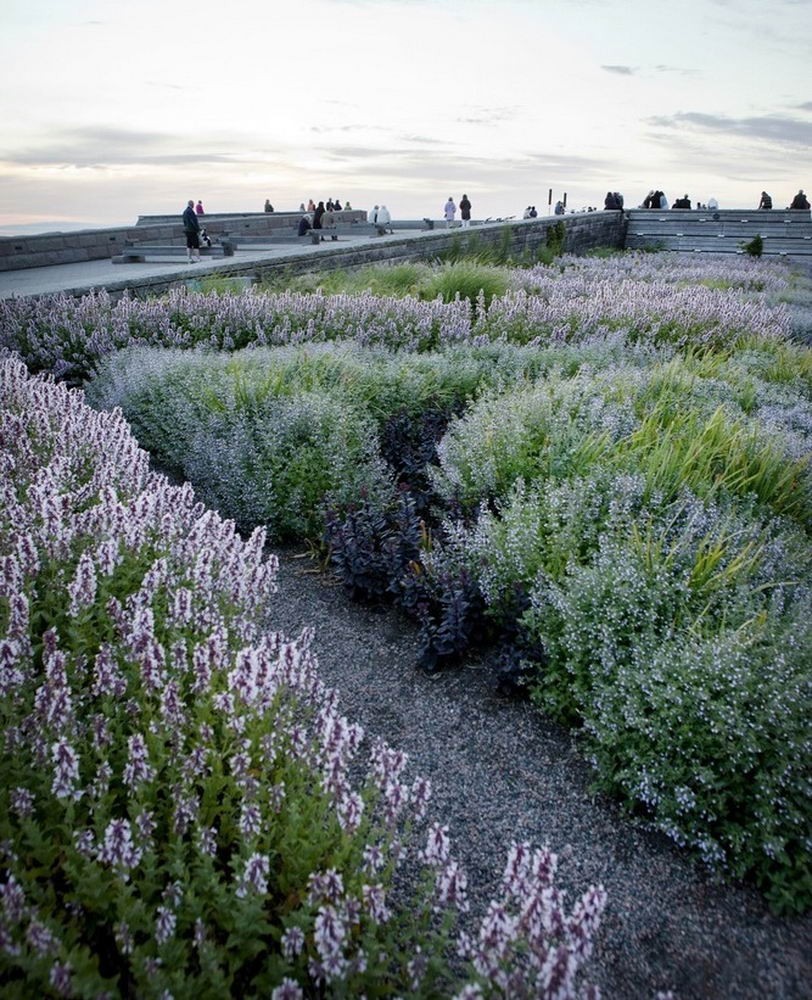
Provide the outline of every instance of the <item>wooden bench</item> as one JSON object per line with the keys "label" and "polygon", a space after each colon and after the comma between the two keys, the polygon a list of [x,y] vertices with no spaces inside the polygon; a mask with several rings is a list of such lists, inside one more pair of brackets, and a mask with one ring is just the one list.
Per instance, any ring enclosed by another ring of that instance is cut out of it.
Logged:
{"label": "wooden bench", "polygon": [[[131,263],[144,263],[147,257],[185,257],[188,253],[187,247],[176,245],[165,245],[133,244],[123,247],[119,253],[111,258],[112,262],[116,264]],[[233,242],[227,245],[217,244],[210,246],[200,246],[199,251],[201,257],[221,257],[233,255]]]}

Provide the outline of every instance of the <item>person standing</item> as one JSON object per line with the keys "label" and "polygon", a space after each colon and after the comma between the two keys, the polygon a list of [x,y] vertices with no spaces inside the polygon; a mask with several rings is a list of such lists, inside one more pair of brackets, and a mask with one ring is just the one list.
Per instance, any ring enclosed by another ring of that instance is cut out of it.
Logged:
{"label": "person standing", "polygon": [[189,263],[195,263],[200,261],[200,241],[199,237],[200,229],[200,223],[195,208],[193,199],[190,199],[182,215],[182,219],[186,238],[187,256]]}
{"label": "person standing", "polygon": [[470,226],[471,212],[472,205],[466,193],[464,193],[459,204],[463,228],[467,228]]}
{"label": "person standing", "polygon": [[326,211],[325,205],[323,201],[319,201],[314,213],[313,222],[313,229],[322,229],[322,219]]}
{"label": "person standing", "polygon": [[195,207],[195,213],[200,216],[204,215],[204,209],[202,204],[202,200],[199,199]]}
{"label": "person standing", "polygon": [[451,195],[446,202],[443,211],[445,220],[448,228],[452,227],[455,218],[456,210],[456,206]]}
{"label": "person standing", "polygon": [[376,223],[378,235],[384,235],[387,231],[391,231],[391,216],[389,211],[383,203],[377,212]]}

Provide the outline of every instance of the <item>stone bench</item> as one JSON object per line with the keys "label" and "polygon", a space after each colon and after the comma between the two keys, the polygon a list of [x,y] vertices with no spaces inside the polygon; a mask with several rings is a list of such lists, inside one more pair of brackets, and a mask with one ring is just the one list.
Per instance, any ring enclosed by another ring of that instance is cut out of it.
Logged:
{"label": "stone bench", "polygon": [[322,237],[329,236],[332,241],[338,240],[342,232],[337,226],[319,229],[311,229],[300,236],[297,231],[282,232],[260,236],[244,236],[240,235],[233,240],[235,245],[246,249],[255,248],[260,248],[277,244],[293,244],[309,242],[315,244],[322,242]]}
{"label": "stone bench", "polygon": [[[131,244],[122,248],[120,253],[111,258],[112,262],[116,264],[145,262],[147,257],[153,258],[160,257],[185,257],[188,253],[187,247],[176,245]],[[201,257],[221,257],[233,255],[233,244],[224,245],[220,244],[214,244],[210,246],[200,246],[199,251]]]}

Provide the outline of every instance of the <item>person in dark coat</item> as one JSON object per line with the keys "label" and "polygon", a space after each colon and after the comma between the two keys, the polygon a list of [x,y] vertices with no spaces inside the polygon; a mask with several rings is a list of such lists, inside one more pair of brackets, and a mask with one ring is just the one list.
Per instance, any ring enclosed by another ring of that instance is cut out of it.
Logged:
{"label": "person in dark coat", "polygon": [[458,206],[461,213],[462,227],[465,228],[470,227],[471,211],[472,206],[467,194],[463,194],[462,198]]}
{"label": "person in dark coat", "polygon": [[200,229],[200,223],[194,207],[194,200],[190,199],[182,215],[182,219],[186,238],[187,253],[188,263],[200,262],[200,241],[199,237]]}
{"label": "person in dark coat", "polygon": [[313,225],[313,229],[322,229],[322,218],[326,211],[324,202],[320,200],[314,214]]}
{"label": "person in dark coat", "polygon": [[766,191],[762,191],[758,209],[762,210],[771,210],[773,206],[771,197]]}
{"label": "person in dark coat", "polygon": [[790,206],[789,206],[791,210],[810,210],[810,203],[806,197],[802,188],[795,196]]}
{"label": "person in dark coat", "polygon": [[300,219],[297,232],[298,236],[305,236],[312,228],[309,215],[305,213]]}

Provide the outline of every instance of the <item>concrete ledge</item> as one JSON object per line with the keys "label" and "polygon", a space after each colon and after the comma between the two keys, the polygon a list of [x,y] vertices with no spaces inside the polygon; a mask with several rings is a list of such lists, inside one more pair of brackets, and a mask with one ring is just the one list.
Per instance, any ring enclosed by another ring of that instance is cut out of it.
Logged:
{"label": "concrete ledge", "polygon": [[[119,252],[128,242],[164,243],[185,246],[185,237],[180,214],[170,216],[139,217],[138,226],[84,230],[68,233],[51,233],[22,237],[0,237],[0,271],[74,262],[81,259],[92,260],[108,259]],[[282,229],[290,230],[301,216],[300,212],[290,213],[254,213],[202,216],[201,221],[211,237],[230,235],[266,235]],[[366,222],[366,211],[352,211],[332,214],[343,223]],[[76,257],[76,249],[82,249],[84,256]],[[53,258],[52,253],[63,254],[60,258]]]}
{"label": "concrete ledge", "polygon": [[[61,291],[69,295],[80,296],[104,289],[115,299],[125,294],[140,296],[153,295],[204,277],[240,277],[255,280],[274,275],[358,268],[377,263],[435,259],[448,251],[463,253],[493,246],[519,257],[525,252],[532,253],[546,242],[548,228],[562,221],[565,228],[565,252],[580,253],[597,246],[623,248],[625,236],[625,217],[620,212],[594,212],[563,217],[488,224],[465,230],[406,231],[375,238],[364,235],[341,242],[285,246],[259,251],[246,250],[243,258],[238,255],[219,261],[205,260],[194,268],[179,262],[163,261],[146,274],[149,264],[132,265],[141,272],[117,279],[120,268],[112,266],[110,259],[87,263],[87,277],[83,279],[77,263],[61,280],[57,268],[50,269],[47,278],[37,281],[38,268],[32,268],[16,282],[12,274],[0,275],[0,295],[39,296]],[[145,231],[141,227],[136,235],[144,242]]]}

